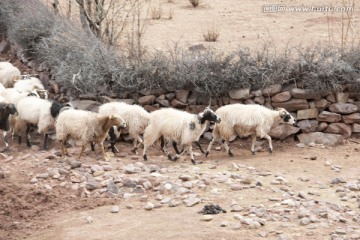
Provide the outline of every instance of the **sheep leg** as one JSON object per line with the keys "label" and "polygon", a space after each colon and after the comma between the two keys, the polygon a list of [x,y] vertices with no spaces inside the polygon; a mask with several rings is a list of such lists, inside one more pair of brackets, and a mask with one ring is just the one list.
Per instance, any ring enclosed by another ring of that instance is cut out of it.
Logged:
{"label": "sheep leg", "polygon": [[233,157],[234,156],[230,149],[228,145],[228,141],[224,139],[223,138],[222,142],[226,151],[230,157]]}
{"label": "sheep leg", "polygon": [[251,151],[252,155],[255,155],[255,148],[256,136],[257,135],[253,134],[251,136],[252,143],[251,141]]}
{"label": "sheep leg", "polygon": [[181,154],[184,150],[183,148],[181,152],[180,152],[177,147],[177,144],[174,140],[172,143],[174,149],[176,153],[177,154]]}
{"label": "sheep leg", "polygon": [[108,158],[105,153],[103,142],[101,142],[99,143],[100,149],[101,151],[105,161],[108,161]]}
{"label": "sheep leg", "polygon": [[[138,136],[134,138],[133,143],[133,149],[131,150],[134,154],[138,154],[137,150],[138,146],[142,141],[140,137],[141,136]],[[138,139],[140,139],[139,144],[138,143]]]}
{"label": "sheep leg", "polygon": [[30,126],[28,123],[26,130],[26,141],[27,147],[31,147],[30,131]]}
{"label": "sheep leg", "polygon": [[206,153],[205,152],[205,156],[206,158],[209,154],[211,150],[212,146],[216,139],[216,138],[214,135],[208,146]]}
{"label": "sheep leg", "polygon": [[44,137],[43,149],[47,150],[48,148],[48,143],[47,145],[48,138],[48,134],[46,133],[45,132]]}
{"label": "sheep leg", "polygon": [[13,129],[11,129],[11,139],[14,140],[15,136],[15,130]]}
{"label": "sheep leg", "polygon": [[61,140],[60,141],[62,154],[62,158],[64,158],[67,154],[68,156],[67,150],[65,146],[65,142]]}
{"label": "sheep leg", "polygon": [[169,152],[166,146],[164,137],[162,135],[160,138],[160,143],[162,151],[166,154],[169,160],[173,161],[173,158]]}
{"label": "sheep leg", "polygon": [[272,153],[273,152],[272,139],[271,138],[267,133],[264,137],[268,140],[269,144],[269,150],[268,148],[269,153]]}
{"label": "sheep leg", "polygon": [[80,155],[79,153],[78,159],[80,160],[81,157],[86,147],[84,143],[81,148]]}
{"label": "sheep leg", "polygon": [[193,152],[192,146],[191,143],[188,147],[191,159],[191,162],[195,165],[196,165],[196,161],[195,163]]}
{"label": "sheep leg", "polygon": [[5,131],[3,131],[3,137],[6,148],[7,150],[9,147],[7,135],[7,132]]}
{"label": "sheep leg", "polygon": [[110,138],[111,149],[114,154],[117,152],[120,152],[116,149],[115,145],[116,141],[116,136],[114,130],[114,129],[112,126],[109,130],[109,134]]}
{"label": "sheep leg", "polygon": [[[188,151],[188,146],[184,147],[183,145],[183,150],[178,154],[177,154],[173,157],[170,159],[169,157],[169,160],[174,161],[178,160],[178,159]],[[190,145],[191,147],[191,144]]]}
{"label": "sheep leg", "polygon": [[91,150],[91,151],[95,151],[95,146],[94,142],[90,142]]}
{"label": "sheep leg", "polygon": [[196,144],[199,148],[201,152],[201,153],[205,154],[205,152],[199,142],[199,141],[194,142],[196,143]]}

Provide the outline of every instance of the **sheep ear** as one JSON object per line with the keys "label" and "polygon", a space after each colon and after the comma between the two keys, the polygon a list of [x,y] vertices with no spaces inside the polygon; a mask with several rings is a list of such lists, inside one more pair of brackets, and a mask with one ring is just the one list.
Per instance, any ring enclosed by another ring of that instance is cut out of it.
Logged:
{"label": "sheep ear", "polygon": [[282,117],[286,116],[286,112],[284,110],[280,109],[279,110],[279,115]]}

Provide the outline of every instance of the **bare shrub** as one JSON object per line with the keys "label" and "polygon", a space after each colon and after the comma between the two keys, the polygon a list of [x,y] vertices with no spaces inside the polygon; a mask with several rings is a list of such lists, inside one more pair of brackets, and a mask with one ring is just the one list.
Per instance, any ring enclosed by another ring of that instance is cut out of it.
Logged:
{"label": "bare shrub", "polygon": [[170,20],[173,19],[173,10],[171,7],[169,10],[168,18],[166,19]]}
{"label": "bare shrub", "polygon": [[212,27],[208,29],[203,33],[204,40],[207,42],[213,42],[217,41],[218,38],[220,34],[217,28],[213,27]]}
{"label": "bare shrub", "polygon": [[[323,47],[317,46],[305,49],[299,48],[290,48],[280,53],[270,45],[264,45],[262,49],[252,52],[246,48],[241,48],[231,54],[218,53],[210,49],[202,51],[191,51],[175,47],[166,52],[158,51],[154,53],[145,54],[140,41],[144,31],[144,24],[134,25],[134,31],[129,39],[130,46],[134,48],[128,52],[126,48],[117,49],[105,43],[90,32],[85,30],[79,25],[75,24],[65,17],[56,16],[38,0],[1,0],[0,5],[0,23],[4,24],[11,41],[16,43],[40,63],[46,63],[50,68],[53,79],[68,91],[76,94],[85,93],[106,94],[110,92],[121,93],[125,91],[135,92],[146,89],[156,89],[160,88],[173,91],[177,89],[187,89],[197,93],[200,99],[208,99],[210,95],[216,97],[227,95],[229,90],[239,88],[262,89],[276,82],[283,85],[294,84],[299,87],[319,92],[341,90],[349,86],[353,89],[360,90],[360,46],[354,46],[346,48]],[[139,19],[143,9],[139,5],[133,19]]]}
{"label": "bare shrub", "polygon": [[162,13],[162,6],[160,4],[156,7],[152,7],[151,10],[151,17],[154,21],[155,20],[161,19]]}
{"label": "bare shrub", "polygon": [[201,0],[189,0],[190,4],[191,3],[193,7],[197,7],[199,5],[200,1]]}

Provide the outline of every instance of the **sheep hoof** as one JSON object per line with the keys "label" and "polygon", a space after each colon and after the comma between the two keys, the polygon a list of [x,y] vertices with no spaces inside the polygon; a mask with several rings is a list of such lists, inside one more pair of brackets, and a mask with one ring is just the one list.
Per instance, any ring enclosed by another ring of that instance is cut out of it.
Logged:
{"label": "sheep hoof", "polygon": [[197,164],[195,160],[193,159],[191,159],[191,163],[192,161],[193,165],[196,165]]}
{"label": "sheep hoof", "polygon": [[229,150],[228,153],[229,156],[232,157],[234,156],[232,152]]}
{"label": "sheep hoof", "polygon": [[206,151],[205,156],[206,157],[208,157],[209,153],[209,151]]}
{"label": "sheep hoof", "polygon": [[148,160],[146,155],[143,156],[144,161],[147,161]]}
{"label": "sheep hoof", "polygon": [[273,152],[272,148],[270,148],[268,149],[269,153],[273,154],[271,153]]}
{"label": "sheep hoof", "polygon": [[177,158],[176,156],[172,158],[171,156],[171,159],[168,159],[174,162],[178,160],[178,157]]}
{"label": "sheep hoof", "polygon": [[171,155],[169,153],[167,156],[168,160],[174,161],[173,160],[173,159]]}
{"label": "sheep hoof", "polygon": [[252,155],[255,155],[256,154],[255,151],[251,151]]}

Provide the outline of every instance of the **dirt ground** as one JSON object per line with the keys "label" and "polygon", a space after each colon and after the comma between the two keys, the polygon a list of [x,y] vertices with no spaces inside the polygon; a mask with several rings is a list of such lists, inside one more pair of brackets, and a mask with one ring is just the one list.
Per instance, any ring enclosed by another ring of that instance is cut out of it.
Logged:
{"label": "dirt ground", "polygon": [[[281,234],[285,234],[290,239],[329,239],[330,234],[338,227],[346,226],[360,229],[359,223],[343,223],[334,221],[326,224],[322,221],[314,223],[310,226],[299,226],[296,214],[289,217],[288,221],[269,221],[260,228],[252,229],[242,224],[240,228],[234,227],[239,221],[234,218],[235,212],[219,213],[211,222],[199,221],[202,215],[198,213],[205,204],[217,204],[228,211],[235,200],[244,210],[253,206],[261,206],[267,208],[270,213],[274,203],[271,198],[280,200],[284,199],[284,194],[274,190],[270,182],[276,176],[283,176],[294,193],[305,192],[305,193],[316,192],[315,196],[308,194],[310,202],[318,202],[324,204],[311,208],[321,208],[327,205],[340,205],[349,210],[359,211],[356,201],[356,192],[350,192],[346,201],[336,193],[336,186],[330,184],[333,179],[340,177],[347,181],[359,179],[360,168],[358,160],[359,146],[356,139],[338,147],[328,147],[320,146],[300,148],[295,146],[293,142],[275,142],[273,155],[263,150],[254,156],[249,152],[249,140],[237,140],[231,144],[235,157],[227,157],[224,151],[213,151],[208,158],[201,156],[197,157],[198,162],[204,162],[193,167],[188,156],[175,163],[165,159],[160,151],[151,148],[149,156],[150,161],[145,163],[178,170],[164,174],[168,179],[191,172],[193,168],[212,174],[216,174],[229,171],[232,162],[242,166],[236,173],[247,176],[253,171],[270,173],[256,177],[263,183],[261,188],[245,188],[239,191],[232,191],[229,186],[214,182],[204,189],[193,188],[202,198],[202,202],[192,207],[181,205],[176,208],[165,206],[148,211],[144,210],[145,203],[138,197],[125,199],[120,196],[115,198],[100,197],[93,195],[86,197],[78,197],[73,190],[59,187],[58,182],[49,180],[53,187],[51,190],[45,189],[40,180],[38,185],[29,183],[32,177],[62,163],[61,157],[51,158],[49,152],[57,155],[58,147],[54,142],[50,151],[35,151],[14,143],[11,148],[11,157],[2,160],[2,172],[0,202],[0,239],[30,239],[34,240],[57,239],[200,239],[240,239],[260,239],[259,234],[266,233],[266,239],[278,239]],[[129,154],[125,157],[114,158],[110,161],[114,166],[131,164],[141,160],[131,154],[130,143],[119,143],[121,151]],[[96,164],[98,156],[88,150],[82,162],[86,164]],[[110,213],[112,205],[118,205],[120,209],[119,213]],[[151,201],[155,201],[153,191],[147,191]],[[342,169],[338,173],[332,169],[335,164]],[[220,227],[222,222],[227,222],[230,226]],[[71,152],[78,152],[78,148],[72,148]],[[135,179],[141,174],[132,174]],[[128,203],[132,205],[132,209],[127,208]],[[240,213],[247,216],[246,210]],[[86,222],[90,216],[91,223]],[[217,165],[215,169],[209,166]]]}
{"label": "dirt ground", "polygon": [[[175,181],[180,174],[187,174],[199,171],[213,176],[211,182],[205,189],[196,186],[191,189],[201,197],[201,202],[189,208],[182,204],[176,207],[163,206],[149,211],[143,210],[146,203],[142,200],[141,195],[126,199],[120,195],[116,197],[107,197],[92,193],[84,197],[79,191],[60,186],[59,181],[50,178],[31,183],[33,177],[59,165],[67,165],[66,161],[57,156],[59,148],[54,142],[49,150],[29,149],[24,145],[20,146],[15,142],[10,142],[10,152],[6,152],[0,158],[0,239],[62,240],[71,239],[195,239],[301,239],[330,239],[330,235],[339,228],[346,229],[348,239],[360,239],[359,210],[357,200],[360,192],[338,192],[338,186],[330,183],[336,178],[341,178],[348,182],[358,180],[360,176],[359,153],[359,141],[354,139],[340,146],[334,147],[319,146],[299,148],[294,141],[274,141],[274,154],[263,151],[251,156],[249,140],[238,140],[231,144],[235,157],[230,158],[222,151],[213,151],[207,159],[202,155],[195,158],[203,163],[193,167],[188,156],[176,162],[169,162],[157,149],[151,149],[148,156],[149,160],[145,165],[156,165],[172,170],[162,174],[167,179]],[[163,15],[162,20],[149,20],[144,37],[144,44],[151,48],[164,50],[175,45],[186,46],[205,44],[221,51],[233,51],[240,45],[254,50],[262,47],[265,42],[278,49],[282,49],[288,46],[312,46],[317,43],[338,45],[342,36],[341,29],[345,26],[351,26],[347,38],[355,42],[359,42],[360,7],[356,4],[351,23],[347,23],[343,13],[326,13],[322,12],[310,13],[262,13],[262,6],[266,4],[307,5],[319,5],[318,1],[306,0],[265,1],[241,0],[214,0],[204,1],[195,9],[189,6],[188,1],[172,0],[174,1],[162,1]],[[230,171],[233,162],[241,167],[235,173],[261,182],[262,186],[242,186],[241,190],[232,190],[229,184],[217,182],[216,178]],[[298,214],[302,207],[311,212],[324,208],[330,210],[340,208],[342,221],[329,218],[325,220],[321,219],[304,226],[299,224]],[[237,213],[247,217],[252,217],[252,207],[265,209],[267,216],[275,218],[259,228],[251,228],[235,219]],[[143,161],[130,152],[130,143],[120,143],[121,152],[126,152],[128,156],[112,158],[110,162],[116,171],[129,164]],[[228,212],[218,214],[209,222],[201,221],[202,215],[198,213],[203,206],[210,203],[218,204]],[[307,199],[299,201],[301,206],[289,207],[280,203],[291,195],[285,188],[296,195],[304,191]],[[202,33],[212,27],[218,28],[220,34],[218,42],[213,43],[203,42]],[[100,156],[87,151],[82,164],[97,164]],[[288,183],[279,186],[271,184],[276,176],[283,176]],[[229,212],[234,201],[244,209],[239,212]],[[155,191],[147,191],[148,200],[155,203]],[[110,213],[111,208],[114,204],[120,207],[119,213]],[[331,1],[333,6],[342,6],[344,1]],[[166,19],[171,10],[173,16],[171,20]],[[135,178],[142,177],[140,173],[130,175]],[[126,208],[130,203],[133,209]],[[72,149],[73,154],[79,149]],[[270,174],[256,174],[261,172]]]}

